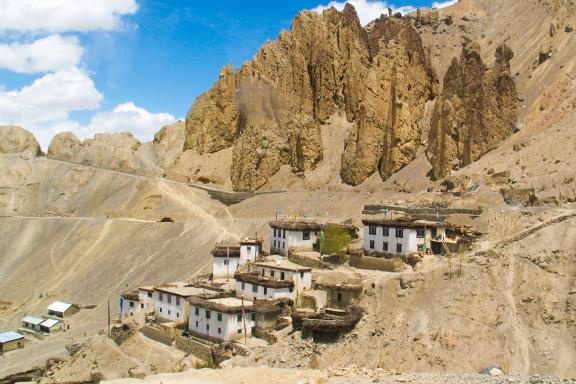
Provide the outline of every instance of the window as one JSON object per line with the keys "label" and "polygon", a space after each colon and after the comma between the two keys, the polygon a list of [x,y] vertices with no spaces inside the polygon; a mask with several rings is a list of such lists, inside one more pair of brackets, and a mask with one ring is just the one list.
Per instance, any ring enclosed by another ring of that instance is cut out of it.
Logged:
{"label": "window", "polygon": [[179,318],[179,312],[177,312],[176,317]]}
{"label": "window", "polygon": [[437,228],[432,228],[432,230],[431,234],[433,238],[436,238],[438,234],[437,233]]}
{"label": "window", "polygon": [[129,304],[129,306],[133,308],[134,306],[134,302],[130,301]]}
{"label": "window", "polygon": [[376,235],[376,226],[371,226],[373,225],[369,226],[369,235]]}
{"label": "window", "polygon": [[342,293],[338,292],[337,295],[337,301],[338,303],[342,302]]}
{"label": "window", "polygon": [[300,277],[303,278],[304,276],[304,272],[300,272]]}
{"label": "window", "polygon": [[280,277],[281,280],[285,280],[285,273],[283,272],[281,272]]}
{"label": "window", "polygon": [[211,312],[208,310],[206,310],[205,313],[206,318],[209,319],[211,318]]}
{"label": "window", "polygon": [[140,305],[141,309],[145,308],[144,307],[144,305],[142,302]]}
{"label": "window", "polygon": [[206,330],[209,331],[210,327],[209,328],[209,324],[206,324]]}
{"label": "window", "polygon": [[383,251],[388,251],[388,242],[383,242]]}
{"label": "window", "polygon": [[168,315],[172,314],[171,313],[171,310],[168,310]]}
{"label": "window", "polygon": [[256,313],[252,313],[251,316],[251,320],[254,321],[256,320]]}
{"label": "window", "polygon": [[389,236],[389,228],[387,227],[383,227],[383,236]]}
{"label": "window", "polygon": [[243,333],[242,332],[242,329],[238,329],[237,332],[239,334]]}
{"label": "window", "polygon": [[403,238],[403,229],[396,229],[396,238]]}
{"label": "window", "polygon": [[195,315],[198,316],[199,316],[200,312],[199,308],[197,307],[195,307]]}
{"label": "window", "polygon": [[286,237],[286,230],[283,230],[282,236],[283,234],[282,238],[285,239]]}
{"label": "window", "polygon": [[273,270],[270,270],[270,276],[273,277],[274,277],[275,273]]}
{"label": "window", "polygon": [[180,304],[180,297],[176,297],[176,305],[179,306]]}
{"label": "window", "polygon": [[282,248],[285,249],[285,244],[286,243],[282,242]]}
{"label": "window", "polygon": [[294,292],[293,291],[293,287],[290,287],[289,290],[290,293]]}
{"label": "window", "polygon": [[243,315],[239,314],[237,316],[237,321],[240,322],[242,321],[242,316]]}
{"label": "window", "polygon": [[257,291],[258,293],[258,285],[254,284],[252,286],[252,291],[256,293]]}
{"label": "window", "polygon": [[152,292],[148,292],[147,296],[148,298],[152,298]]}
{"label": "window", "polygon": [[374,240],[370,240],[369,243],[369,247],[370,249],[374,249],[375,247],[375,242]]}
{"label": "window", "polygon": [[163,311],[162,307],[161,309],[160,307],[160,313],[164,312]]}
{"label": "window", "polygon": [[276,228],[273,228],[273,236],[276,237]]}
{"label": "window", "polygon": [[310,240],[310,232],[308,231],[304,231],[303,234],[303,240]]}
{"label": "window", "polygon": [[172,299],[171,295],[168,294],[167,297],[167,301],[170,305],[172,300]]}
{"label": "window", "polygon": [[163,293],[159,293],[159,301],[163,301]]}
{"label": "window", "polygon": [[265,269],[261,269],[260,271],[260,275],[263,276],[265,276]]}
{"label": "window", "polygon": [[197,320],[195,323],[195,327],[198,328],[199,324]]}
{"label": "window", "polygon": [[268,288],[266,287],[264,287],[264,294],[265,296],[268,292]]}
{"label": "window", "polygon": [[221,333],[221,329],[219,326],[218,331],[219,335]]}
{"label": "window", "polygon": [[247,246],[247,251],[250,252],[251,252],[252,248],[251,246]]}
{"label": "window", "polygon": [[274,240],[273,243],[273,247],[276,248],[276,240]]}
{"label": "window", "polygon": [[396,252],[398,253],[402,253],[402,245],[403,244],[399,243],[397,244],[396,245]]}
{"label": "window", "polygon": [[222,315],[221,313],[217,313],[217,321],[221,322],[222,320]]}
{"label": "window", "polygon": [[225,259],[224,261],[224,265],[228,265],[228,260]]}
{"label": "window", "polygon": [[417,236],[417,238],[424,238],[425,234],[425,233],[424,229],[420,228],[416,230]]}
{"label": "window", "polygon": [[243,281],[241,284],[241,289],[244,290],[245,290],[245,284]]}

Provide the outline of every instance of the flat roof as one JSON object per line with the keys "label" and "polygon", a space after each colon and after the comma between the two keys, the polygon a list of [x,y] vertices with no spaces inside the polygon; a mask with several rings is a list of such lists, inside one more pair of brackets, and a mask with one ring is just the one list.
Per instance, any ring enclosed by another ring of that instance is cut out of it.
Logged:
{"label": "flat roof", "polygon": [[301,231],[306,230],[320,230],[323,226],[320,224],[315,222],[301,221],[288,221],[290,220],[282,221],[278,220],[276,221],[272,221],[269,223],[270,227],[291,230],[297,230]]}
{"label": "flat roof", "polygon": [[38,325],[45,321],[44,320],[44,319],[28,315],[23,318],[22,321],[23,322],[35,325]]}
{"label": "flat roof", "polygon": [[59,301],[56,301],[49,305],[47,309],[50,311],[58,312],[62,312],[62,313],[69,309],[72,305],[72,304],[67,303]]}
{"label": "flat roof", "polygon": [[262,245],[263,241],[261,238],[245,237],[243,238],[241,238],[240,243],[242,245],[246,244],[251,245],[249,244],[258,245]]}
{"label": "flat roof", "polygon": [[303,272],[308,272],[312,270],[312,268],[299,265],[291,262],[283,258],[277,258],[272,260],[268,260],[264,262],[259,262],[255,263],[256,266],[269,268],[271,269],[288,271]]}
{"label": "flat roof", "polygon": [[138,287],[138,290],[146,291],[149,292],[153,292],[154,290],[154,286],[141,286],[143,287]]}
{"label": "flat roof", "polygon": [[384,219],[372,218],[362,220],[363,225],[373,225],[394,227],[403,228],[419,228],[428,227],[432,228],[445,227],[449,227],[448,223],[432,221],[424,220],[413,220],[408,218],[390,219]]}
{"label": "flat roof", "polygon": [[234,297],[226,297],[222,298],[217,298],[206,300],[208,301],[216,304],[220,304],[229,307],[235,307],[242,306],[243,302],[245,307],[247,306],[251,306],[254,302],[247,300],[242,300],[238,298]]}
{"label": "flat roof", "polygon": [[44,321],[43,321],[41,325],[42,326],[44,326],[50,328],[54,326],[60,322],[59,320],[53,319],[48,319]]}
{"label": "flat roof", "polygon": [[25,338],[24,337],[24,336],[16,332],[9,331],[9,332],[0,333],[0,343],[5,343],[17,340]]}
{"label": "flat roof", "polygon": [[182,286],[184,287],[171,287],[165,286],[167,287],[155,287],[155,291],[156,290],[163,293],[172,294],[181,297],[185,298],[196,295],[207,293],[215,293],[216,291],[204,288],[192,287]]}

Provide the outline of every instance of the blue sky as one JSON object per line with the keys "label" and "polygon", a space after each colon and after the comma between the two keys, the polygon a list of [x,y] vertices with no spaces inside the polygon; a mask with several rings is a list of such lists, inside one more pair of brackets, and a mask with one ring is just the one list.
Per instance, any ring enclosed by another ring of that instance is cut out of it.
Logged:
{"label": "blue sky", "polygon": [[[166,0],[0,0],[0,124],[13,123],[22,125],[36,134],[45,150],[53,134],[69,129],[83,139],[97,132],[132,131],[140,140],[149,140],[162,125],[183,117],[195,98],[213,84],[221,67],[230,62],[236,69],[245,61],[250,59],[267,39],[274,39],[282,29],[289,29],[293,18],[301,9],[320,9],[331,4],[341,8],[344,4],[318,0],[273,2],[265,1],[238,2],[233,1]],[[406,11],[413,7],[429,7],[436,4],[426,0],[399,0],[388,4],[383,1],[353,0],[363,22],[375,17],[389,6]]]}

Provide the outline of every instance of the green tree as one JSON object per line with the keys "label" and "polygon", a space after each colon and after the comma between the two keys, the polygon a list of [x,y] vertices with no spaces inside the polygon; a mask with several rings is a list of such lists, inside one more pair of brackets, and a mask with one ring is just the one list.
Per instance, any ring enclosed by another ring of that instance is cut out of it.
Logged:
{"label": "green tree", "polygon": [[333,254],[341,257],[345,255],[348,247],[352,240],[351,236],[345,228],[337,224],[329,224],[321,231],[320,252],[322,254]]}

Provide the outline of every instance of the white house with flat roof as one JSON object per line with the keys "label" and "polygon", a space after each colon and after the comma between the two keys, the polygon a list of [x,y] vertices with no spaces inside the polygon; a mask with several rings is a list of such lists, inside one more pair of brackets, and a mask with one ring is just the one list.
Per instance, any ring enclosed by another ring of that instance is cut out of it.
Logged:
{"label": "white house with flat roof", "polygon": [[145,313],[149,313],[154,311],[154,300],[153,296],[154,292],[154,286],[144,286],[138,288],[138,296],[140,304],[140,309]]}
{"label": "white house with flat roof", "polygon": [[61,318],[66,318],[72,316],[80,310],[77,305],[59,301],[56,301],[51,304],[47,308],[49,316],[53,316]]}
{"label": "white house with flat roof", "polygon": [[61,323],[59,320],[53,319],[46,319],[40,324],[40,328],[41,332],[46,333],[53,333],[61,330]]}
{"label": "white house with flat roof", "polygon": [[270,252],[283,255],[287,255],[289,249],[300,251],[310,251],[315,250],[319,242],[321,230],[321,225],[315,222],[297,221],[277,221],[269,222],[271,229],[271,239]]}
{"label": "white house with flat roof", "polygon": [[259,300],[264,300],[284,298],[295,299],[303,290],[312,288],[312,275],[311,268],[302,266],[292,263],[280,256],[270,257],[268,261],[256,263],[254,272],[245,273],[238,273],[235,275],[236,283],[236,292],[238,296],[248,299]]}
{"label": "white house with flat roof", "polygon": [[363,235],[363,247],[365,251],[370,252],[386,253],[402,255],[408,255],[412,253],[421,252],[431,249],[431,240],[445,237],[447,224],[438,222],[401,218],[393,220],[381,219],[366,219],[362,221],[364,226]]}
{"label": "white house with flat roof", "polygon": [[41,332],[41,325],[45,320],[45,319],[32,316],[28,315],[29,316],[25,316],[22,320],[22,327],[28,331]]}
{"label": "white house with flat roof", "polygon": [[121,294],[121,309],[122,317],[126,318],[131,317],[141,312],[142,310],[138,291],[132,291]]}
{"label": "white house with flat roof", "polygon": [[188,329],[193,335],[212,340],[222,341],[239,340],[253,335],[255,331],[256,317],[254,306],[252,301],[244,300],[233,297],[220,297],[223,295],[203,295],[189,298],[190,310],[188,325]]}
{"label": "white house with flat roof", "polygon": [[187,300],[189,297],[205,293],[215,293],[215,291],[207,289],[183,285],[166,285],[164,286],[156,286],[154,289],[154,312],[161,322],[186,322],[189,314],[189,304]]}
{"label": "white house with flat roof", "polygon": [[262,249],[262,240],[258,238],[243,237],[240,242],[240,254],[239,265],[243,265],[249,262],[255,263],[259,255]]}
{"label": "white house with flat roof", "polygon": [[7,352],[18,349],[19,348],[23,348],[25,344],[25,339],[23,335],[15,332],[10,331],[8,332],[0,333],[0,355]]}
{"label": "white house with flat roof", "polygon": [[233,277],[239,266],[241,254],[239,246],[224,245],[220,244],[215,246],[211,253],[213,258],[212,265],[212,275],[214,280],[233,278]]}

